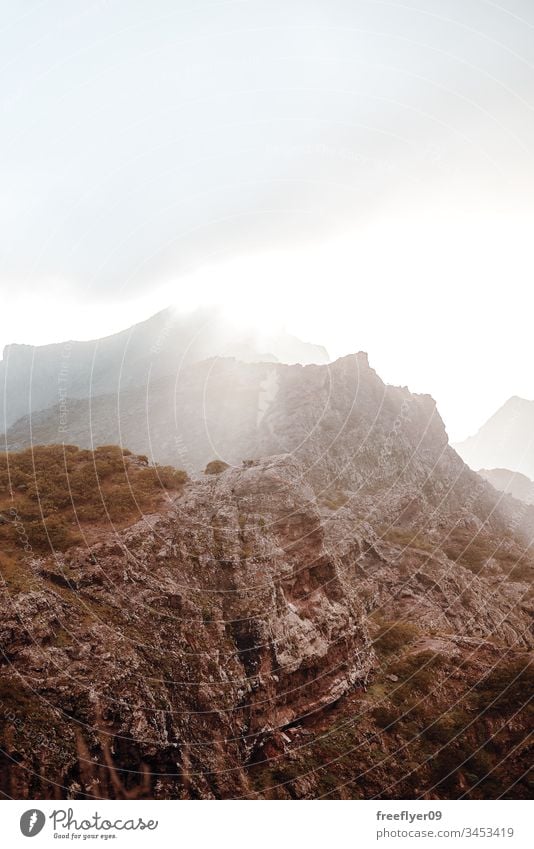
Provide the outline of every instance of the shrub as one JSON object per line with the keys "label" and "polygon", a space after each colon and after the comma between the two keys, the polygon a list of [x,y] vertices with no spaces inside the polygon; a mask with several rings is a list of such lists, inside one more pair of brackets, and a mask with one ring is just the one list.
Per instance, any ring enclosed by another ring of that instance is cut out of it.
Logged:
{"label": "shrub", "polygon": [[63,550],[79,542],[80,538],[78,534],[73,533],[67,522],[60,517],[51,517],[41,521],[37,521],[27,524],[26,531],[29,541],[32,547],[38,550],[45,550],[50,547],[55,550]]}
{"label": "shrub", "polygon": [[382,538],[387,542],[395,545],[399,545],[405,548],[416,548],[431,552],[437,547],[419,531],[404,527],[392,527],[385,530],[382,534]]}
{"label": "shrub", "polygon": [[219,474],[223,472],[229,468],[229,464],[221,460],[215,459],[217,460],[210,461],[207,465],[204,473],[207,475]]}
{"label": "shrub", "polygon": [[376,651],[380,653],[387,654],[394,652],[402,647],[414,642],[418,637],[420,632],[417,627],[413,623],[404,621],[398,621],[394,622],[383,622],[373,642]]}
{"label": "shrub", "polygon": [[388,728],[388,730],[392,731],[395,724],[399,719],[399,710],[397,707],[393,706],[380,705],[373,710],[372,715],[379,728]]}
{"label": "shrub", "polygon": [[149,482],[150,488],[158,484],[165,489],[172,490],[178,489],[186,483],[188,479],[188,475],[185,471],[176,469],[170,466],[162,466],[156,465],[156,466],[140,470],[139,476],[140,480]]}
{"label": "shrub", "polygon": [[437,743],[446,744],[453,740],[457,735],[461,734],[468,725],[470,721],[469,715],[459,707],[454,711],[445,713],[430,723],[424,730],[424,735],[430,740]]}
{"label": "shrub", "polygon": [[476,534],[465,529],[456,528],[444,542],[442,547],[448,557],[476,574],[480,573],[490,559],[498,564],[503,572],[516,580],[532,580],[533,570],[533,562],[525,559],[525,552],[513,539],[501,538],[496,539],[483,533]]}
{"label": "shrub", "polygon": [[489,672],[476,686],[476,693],[479,709],[487,709],[491,711],[501,712],[505,710],[518,710],[523,705],[528,702],[529,696],[534,690],[534,667],[531,661],[526,657],[514,660],[502,662]]}
{"label": "shrub", "polygon": [[431,688],[436,680],[436,672],[445,665],[446,660],[443,656],[430,651],[424,651],[416,654],[409,655],[401,659],[391,670],[398,676],[400,682],[399,697],[404,697],[414,689],[425,691]]}

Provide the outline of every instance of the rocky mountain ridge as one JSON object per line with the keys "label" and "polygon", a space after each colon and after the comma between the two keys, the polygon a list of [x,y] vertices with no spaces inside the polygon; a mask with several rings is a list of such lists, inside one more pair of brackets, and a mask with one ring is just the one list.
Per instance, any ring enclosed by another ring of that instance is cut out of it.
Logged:
{"label": "rocky mountain ridge", "polygon": [[180,381],[163,379],[146,388],[115,396],[108,395],[71,403],[21,420],[6,433],[6,449],[21,450],[35,444],[74,444],[88,449],[100,444],[116,444],[145,455],[153,462],[168,463],[197,476],[214,457],[238,468],[244,460],[254,460],[285,453],[301,462],[306,480],[325,503],[341,504],[349,501],[352,510],[375,521],[398,523],[419,518],[423,526],[439,530],[441,520],[488,522],[505,537],[507,524],[532,536],[533,512],[520,510],[508,496],[498,496],[493,488],[472,472],[449,445],[445,428],[431,396],[411,394],[408,389],[386,385],[369,365],[367,355],[361,352],[323,366],[246,363],[223,357],[200,362],[183,371]]}

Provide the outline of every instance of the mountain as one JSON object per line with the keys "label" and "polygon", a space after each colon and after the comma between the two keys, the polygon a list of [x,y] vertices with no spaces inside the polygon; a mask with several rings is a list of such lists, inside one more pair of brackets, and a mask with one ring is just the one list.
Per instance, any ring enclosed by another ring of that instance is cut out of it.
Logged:
{"label": "mountain", "polygon": [[64,402],[65,398],[82,399],[103,394],[117,395],[124,391],[144,387],[151,381],[163,376],[176,377],[185,366],[215,356],[234,356],[243,361],[319,362],[328,362],[328,355],[324,348],[303,342],[290,334],[282,333],[260,337],[252,328],[237,328],[219,307],[209,307],[181,315],[176,309],[168,308],[149,319],[114,335],[86,342],[71,341],[37,347],[15,344],[6,346],[0,366],[0,384],[3,390],[0,411],[0,431],[7,429],[19,418]]}
{"label": "mountain", "polygon": [[[0,792],[14,797],[121,798],[527,798],[532,676],[532,595],[534,508],[503,495],[467,467],[449,444],[433,399],[384,384],[361,353],[325,365],[254,364],[219,358],[189,366],[178,381],[159,380],[146,400],[135,390],[127,412],[106,394],[91,413],[103,436],[128,435],[174,461],[171,467],[157,467],[123,447],[38,446],[4,455],[0,464],[0,683],[4,708],[0,714]],[[67,404],[68,427],[83,429],[84,417]],[[172,468],[189,464],[189,476]]]}
{"label": "mountain", "polygon": [[497,468],[508,469],[534,479],[534,402],[515,396],[507,401],[480,429],[477,434],[453,446],[464,460],[472,469],[493,469]]}
{"label": "mountain", "polygon": [[[413,515],[426,515],[431,507],[436,516],[457,510],[462,499],[475,489],[482,522],[491,514],[496,496],[490,485],[482,487],[478,476],[471,472],[448,443],[444,426],[431,396],[411,394],[408,389],[386,385],[369,364],[367,355],[361,352],[325,365],[289,365],[273,363],[244,363],[234,359],[216,358],[185,367],[178,378],[162,378],[145,387],[79,401],[72,400],[20,420],[6,433],[6,446],[9,451],[21,450],[35,444],[72,444],[89,449],[102,444],[116,444],[159,462],[185,469],[191,476],[201,472],[209,461],[218,458],[231,465],[279,454],[290,454],[303,464],[306,478],[323,499],[352,498],[362,514],[379,509],[384,517],[405,509]],[[380,489],[384,490],[378,509],[375,496]],[[514,511],[506,504],[501,507],[504,512]]]}
{"label": "mountain", "polygon": [[482,469],[477,473],[494,486],[495,489],[511,495],[519,500],[523,501],[528,504],[534,504],[534,482],[525,476],[517,472],[512,472],[507,469]]}

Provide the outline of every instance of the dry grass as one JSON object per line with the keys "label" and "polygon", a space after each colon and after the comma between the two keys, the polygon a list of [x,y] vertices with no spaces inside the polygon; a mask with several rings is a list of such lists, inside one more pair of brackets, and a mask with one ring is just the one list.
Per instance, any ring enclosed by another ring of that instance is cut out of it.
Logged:
{"label": "dry grass", "polygon": [[119,523],[131,520],[155,508],[166,490],[179,490],[187,479],[186,473],[167,466],[149,466],[145,458],[138,457],[116,446],[102,446],[93,451],[82,450],[74,446],[37,446],[21,452],[0,453],[0,545],[4,554],[48,550],[64,550],[79,541],[79,525],[110,522]]}

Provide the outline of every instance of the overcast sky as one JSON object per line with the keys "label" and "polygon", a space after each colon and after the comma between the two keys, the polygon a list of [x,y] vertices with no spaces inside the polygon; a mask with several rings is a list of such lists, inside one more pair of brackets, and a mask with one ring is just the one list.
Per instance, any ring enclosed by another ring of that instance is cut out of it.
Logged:
{"label": "overcast sky", "polygon": [[0,206],[2,310],[0,316],[0,345],[12,342],[38,343],[104,335],[144,318],[171,302],[188,307],[210,299],[226,301],[326,345],[334,356],[365,348],[382,378],[434,395],[453,439],[476,429],[511,394],[534,398],[532,285],[534,216],[534,7],[530,0],[389,0],[239,0],[235,2],[102,0],[98,2],[0,0]]}

